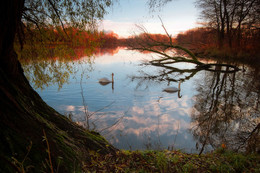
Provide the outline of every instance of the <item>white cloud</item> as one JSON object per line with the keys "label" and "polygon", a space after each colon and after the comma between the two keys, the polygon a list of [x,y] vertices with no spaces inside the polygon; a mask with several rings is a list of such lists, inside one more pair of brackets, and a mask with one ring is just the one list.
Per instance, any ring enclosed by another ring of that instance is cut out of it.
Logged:
{"label": "white cloud", "polygon": [[[136,23],[132,22],[117,22],[109,20],[103,20],[99,25],[99,29],[102,30],[108,31],[112,31],[117,34],[121,37],[127,37],[132,35],[141,33],[141,31],[135,26],[137,25],[142,26],[147,29],[148,32],[151,33],[156,33],[165,34],[165,32],[161,25],[160,21],[159,20],[155,22]],[[196,24],[194,23],[189,23],[189,21],[181,21],[183,22],[177,21],[175,22],[173,21],[169,22],[165,22],[164,24],[169,34],[173,35],[171,36],[175,36],[180,32],[182,32],[192,28],[196,27]]]}
{"label": "white cloud", "polygon": [[109,20],[103,20],[99,25],[99,29],[101,30],[108,31],[112,31],[117,34],[121,37],[127,37],[133,34],[134,28],[135,28],[135,24],[130,22],[116,22]]}
{"label": "white cloud", "polygon": [[75,111],[75,106],[71,105],[67,105],[69,106],[66,106],[65,110],[68,111]]}

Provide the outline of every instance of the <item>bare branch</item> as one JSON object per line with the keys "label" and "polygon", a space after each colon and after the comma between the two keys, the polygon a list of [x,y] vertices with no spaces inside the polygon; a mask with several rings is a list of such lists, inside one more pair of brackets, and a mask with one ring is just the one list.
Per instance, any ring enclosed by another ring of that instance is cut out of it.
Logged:
{"label": "bare branch", "polygon": [[162,26],[170,41],[170,45],[173,45],[172,40],[171,34],[170,36],[166,29],[162,20],[160,17],[160,16],[157,17],[160,19]]}
{"label": "bare branch", "polygon": [[53,2],[51,1],[53,0],[48,0],[48,1],[52,7],[56,14],[60,22],[64,32],[65,32],[66,36],[69,37],[66,31],[64,26],[63,21],[62,21],[57,8],[55,6]]}

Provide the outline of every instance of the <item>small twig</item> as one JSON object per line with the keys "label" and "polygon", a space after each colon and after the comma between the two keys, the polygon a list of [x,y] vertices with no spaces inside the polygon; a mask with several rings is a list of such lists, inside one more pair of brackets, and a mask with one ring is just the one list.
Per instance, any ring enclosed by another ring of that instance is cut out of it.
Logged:
{"label": "small twig", "polygon": [[160,16],[158,14],[158,17],[160,20],[163,28],[170,41],[170,44],[173,45],[172,41],[172,37],[171,36],[166,29],[162,20]]}
{"label": "small twig", "polygon": [[50,149],[48,140],[44,129],[43,128],[44,140],[46,141],[47,147],[47,151],[49,159],[50,169],[51,167],[51,173],[54,173],[52,162],[50,153]]}
{"label": "small twig", "polygon": [[107,127],[102,129],[99,131],[100,133],[115,126],[120,122],[121,122],[124,117],[124,115],[121,117],[110,126]]}
{"label": "small twig", "polygon": [[99,112],[109,107],[116,102],[114,101],[104,107],[99,109],[89,115],[91,116],[97,113],[98,112]]}
{"label": "small twig", "polygon": [[179,130],[180,126],[179,128],[180,123],[178,121],[178,126],[177,133],[175,135],[174,140],[174,144],[175,144],[177,136],[179,132]]}
{"label": "small twig", "polygon": [[[104,130],[111,129],[113,127],[114,127],[120,123],[123,119],[124,118],[126,113],[128,112],[130,108],[124,113],[125,114],[121,116],[123,117],[121,117],[110,126],[109,126],[105,128],[100,130],[99,132],[106,131]],[[103,135],[105,135],[111,132],[112,131],[108,132],[105,134]]]}

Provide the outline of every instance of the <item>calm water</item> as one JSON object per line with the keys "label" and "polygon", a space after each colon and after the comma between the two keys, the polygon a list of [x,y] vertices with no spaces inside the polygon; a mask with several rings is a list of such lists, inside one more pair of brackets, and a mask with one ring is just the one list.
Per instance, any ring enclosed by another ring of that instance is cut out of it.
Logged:
{"label": "calm water", "polygon": [[[187,152],[209,151],[214,148],[218,148],[223,142],[229,148],[242,150],[257,141],[248,141],[248,137],[260,122],[259,100],[260,96],[259,70],[241,66],[242,70],[236,73],[228,73],[204,71],[192,71],[196,66],[183,63],[167,67],[159,67],[143,64],[147,61],[158,57],[153,54],[143,54],[133,51],[121,49],[117,53],[98,55],[94,57],[82,57],[81,59],[68,62],[58,61],[48,61],[23,65],[26,73],[31,83],[44,101],[61,113],[71,117],[73,121],[87,127],[86,116],[86,110],[89,117],[89,124],[91,129],[95,129],[105,136],[108,141],[118,148],[123,149],[161,149],[170,148],[181,149]],[[104,77],[111,78],[111,73],[114,73],[114,84],[100,85],[97,80]],[[172,86],[177,87],[181,79],[180,92],[172,93],[162,92],[165,87]],[[36,74],[37,68],[42,74]]]}

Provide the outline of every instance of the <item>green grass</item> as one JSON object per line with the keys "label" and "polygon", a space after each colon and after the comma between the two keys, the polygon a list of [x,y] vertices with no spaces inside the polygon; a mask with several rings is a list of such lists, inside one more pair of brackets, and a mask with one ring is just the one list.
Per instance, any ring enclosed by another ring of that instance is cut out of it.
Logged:
{"label": "green grass", "polygon": [[92,158],[90,163],[84,163],[83,170],[85,172],[260,172],[260,155],[255,154],[251,154],[235,153],[230,151],[222,150],[218,150],[214,152],[200,155],[196,154],[189,154],[183,153],[179,151],[170,151],[166,150],[162,151],[129,151],[121,150],[116,153],[116,155],[102,155],[92,152],[91,156]]}
{"label": "green grass", "polygon": [[[227,172],[231,173],[244,172],[260,172],[260,155],[256,153],[250,154],[232,152],[221,147],[213,152],[199,155],[195,153],[191,154],[176,150],[167,150],[159,151],[149,150],[139,151],[119,150],[115,153],[103,154],[95,150],[89,150],[87,154],[89,157],[88,161],[82,159],[82,169],[74,169],[74,172],[123,172],[121,173],[136,172],[142,173],[151,172],[159,172],[163,173],[172,172],[178,172],[182,173],[189,172]],[[30,154],[32,143],[27,148],[27,153],[23,159],[19,160],[14,157],[11,158],[13,166],[20,172],[24,173],[29,172],[35,166],[33,161],[26,164],[28,154]],[[45,132],[44,134],[44,139],[47,143],[47,147],[46,151],[49,157],[44,161],[42,163],[42,168],[38,168],[36,169],[48,170],[51,172],[58,172],[59,164],[55,170],[52,164],[52,160],[58,159],[60,158],[51,157],[51,153]]]}

